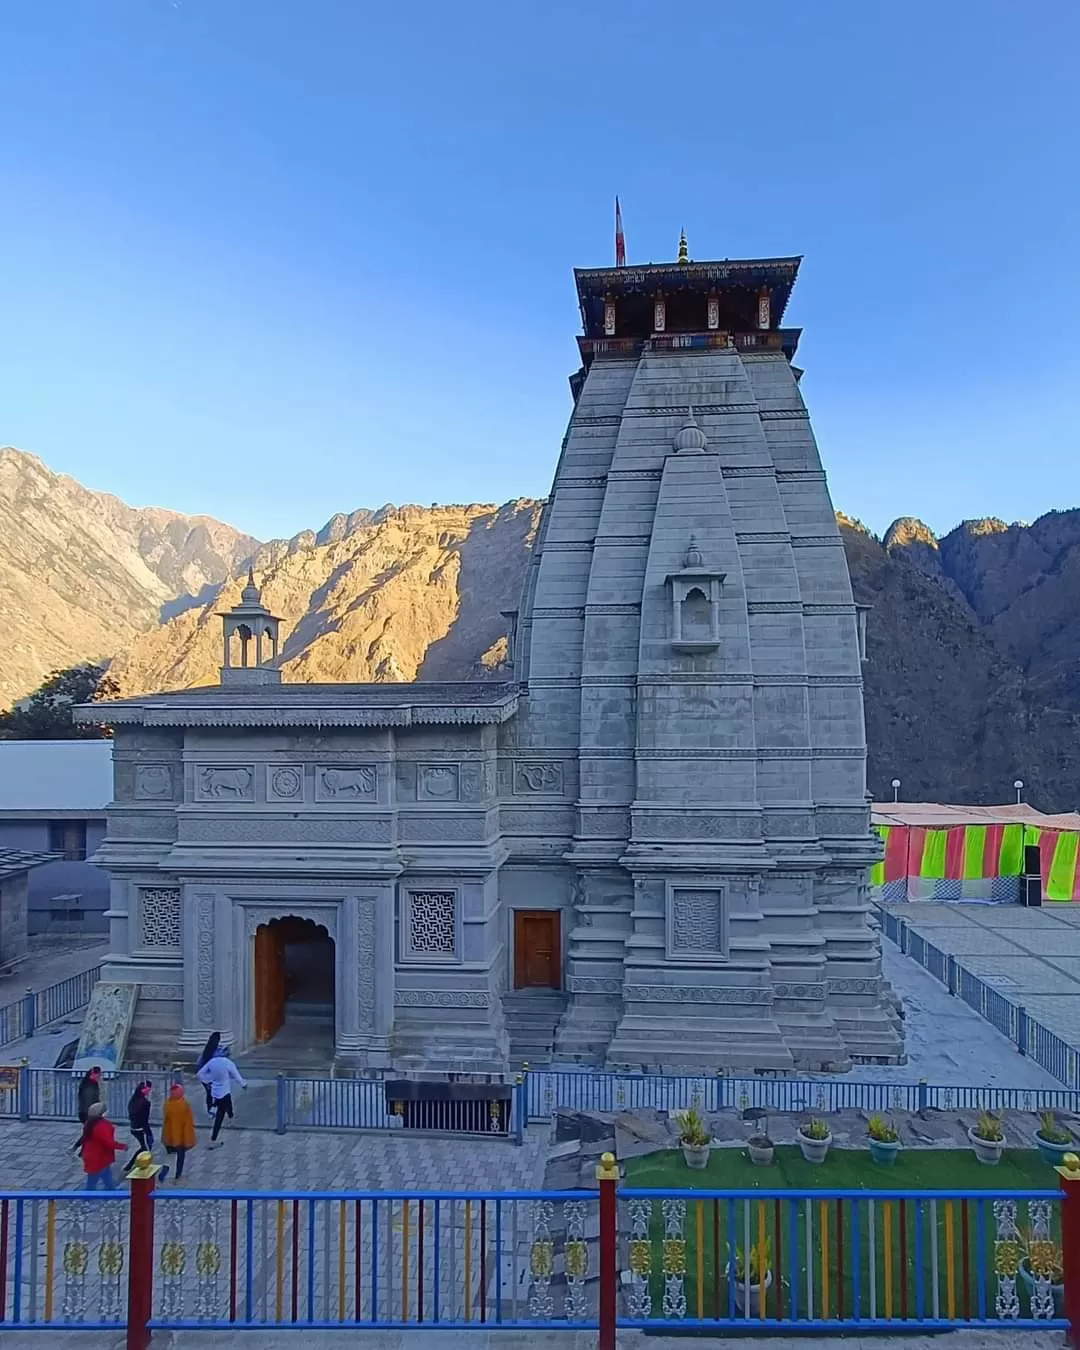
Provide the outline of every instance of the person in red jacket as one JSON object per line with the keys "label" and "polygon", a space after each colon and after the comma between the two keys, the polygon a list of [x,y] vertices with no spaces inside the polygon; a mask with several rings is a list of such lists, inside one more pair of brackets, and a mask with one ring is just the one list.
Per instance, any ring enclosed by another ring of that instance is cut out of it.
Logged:
{"label": "person in red jacket", "polygon": [[90,1106],[79,1147],[86,1179],[86,1190],[94,1190],[99,1186],[107,1190],[117,1189],[118,1184],[112,1170],[118,1152],[127,1150],[127,1145],[116,1140],[114,1127],[105,1117],[105,1107],[103,1103],[97,1102]]}

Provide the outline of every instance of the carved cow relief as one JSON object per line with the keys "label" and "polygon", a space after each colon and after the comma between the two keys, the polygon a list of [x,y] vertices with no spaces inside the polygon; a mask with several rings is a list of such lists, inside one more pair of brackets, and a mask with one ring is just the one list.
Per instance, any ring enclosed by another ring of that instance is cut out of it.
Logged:
{"label": "carved cow relief", "polygon": [[196,796],[198,800],[213,801],[254,801],[254,767],[249,765],[223,766],[199,765],[196,769]]}

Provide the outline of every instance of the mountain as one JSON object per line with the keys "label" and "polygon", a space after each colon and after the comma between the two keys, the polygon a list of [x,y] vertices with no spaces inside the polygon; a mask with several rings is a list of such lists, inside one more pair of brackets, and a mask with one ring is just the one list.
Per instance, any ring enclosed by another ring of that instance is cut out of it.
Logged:
{"label": "mountain", "polygon": [[[917,522],[897,522],[880,542],[855,523],[840,519],[856,601],[872,606],[867,623],[867,661],[864,667],[869,789],[878,800],[892,800],[891,780],[900,778],[902,799],[991,804],[1011,800],[1014,779],[1024,780],[1026,798],[1043,809],[1074,809],[1080,799],[1080,713],[1048,705],[1039,682],[1032,679],[1004,649],[993,623],[983,623],[958,578],[938,556],[933,535]],[[983,564],[962,578],[974,593],[990,570]]]}
{"label": "mountain", "polygon": [[[0,704],[35,687],[51,667],[112,655],[110,673],[125,693],[213,682],[220,662],[219,612],[237,600],[250,559],[267,605],[284,620],[283,660],[286,679],[336,681],[484,678],[505,672],[505,623],[499,611],[515,608],[542,503],[359,509],[287,539],[262,544],[218,522],[154,509],[136,510],[52,472],[30,455],[6,449],[0,452],[0,599],[9,637],[0,655]],[[891,779],[900,778],[904,798],[986,803],[1011,799],[1014,778],[1024,779],[1027,799],[1045,809],[1075,809],[1080,798],[1080,511],[1052,512],[1029,525],[968,520],[940,539],[915,517],[900,518],[879,541],[855,521],[839,517],[857,601],[869,605],[866,702],[870,789],[878,799],[892,799]]]}
{"label": "mountain", "polygon": [[[506,623],[499,611],[517,607],[525,566],[542,504],[522,499],[499,507],[487,505],[385,508],[334,517],[326,528],[262,546],[253,561],[264,604],[284,620],[283,669],[285,679],[297,681],[379,681],[475,678],[491,672],[505,653]],[[187,610],[162,627],[135,639],[114,661],[109,671],[124,693],[215,682],[222,657],[218,613],[238,600],[243,578],[237,576],[205,607]]]}
{"label": "mountain", "polygon": [[189,517],[158,508],[133,509],[114,497],[86,489],[69,477],[53,473],[36,457],[8,446],[0,449],[0,614],[4,615],[5,635],[0,657],[0,708],[34,690],[50,670],[80,661],[112,656],[138,633],[157,627],[161,620],[233,575],[257,546],[255,540],[209,517]]}

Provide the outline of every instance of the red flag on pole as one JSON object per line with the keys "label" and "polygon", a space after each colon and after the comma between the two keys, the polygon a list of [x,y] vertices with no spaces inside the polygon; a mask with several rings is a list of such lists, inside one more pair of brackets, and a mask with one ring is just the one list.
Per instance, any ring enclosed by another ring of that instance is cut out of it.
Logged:
{"label": "red flag on pole", "polygon": [[626,266],[625,247],[621,211],[618,197],[616,195],[615,204],[615,267],[622,267]]}

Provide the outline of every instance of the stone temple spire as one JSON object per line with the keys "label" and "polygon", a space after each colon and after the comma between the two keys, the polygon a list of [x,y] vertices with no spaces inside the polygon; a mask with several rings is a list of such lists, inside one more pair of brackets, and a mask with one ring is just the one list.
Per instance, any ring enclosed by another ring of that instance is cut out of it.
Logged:
{"label": "stone temple spire", "polygon": [[688,247],[685,229],[681,229],[679,243],[677,260],[679,264],[689,264]]}

